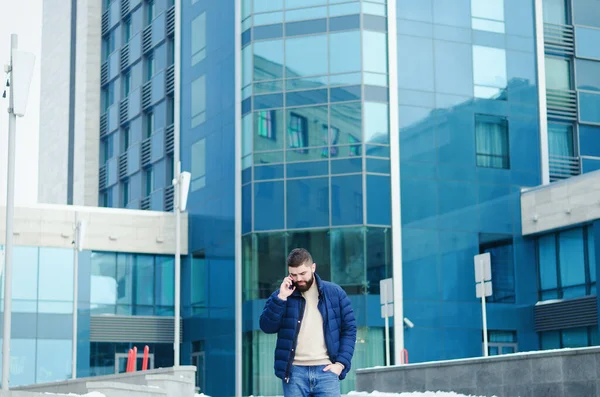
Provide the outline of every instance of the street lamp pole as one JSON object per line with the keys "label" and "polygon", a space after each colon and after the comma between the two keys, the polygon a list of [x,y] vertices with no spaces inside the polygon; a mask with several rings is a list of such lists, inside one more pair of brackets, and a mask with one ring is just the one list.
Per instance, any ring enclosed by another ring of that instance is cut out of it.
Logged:
{"label": "street lamp pole", "polygon": [[4,288],[3,334],[2,349],[2,390],[6,392],[9,388],[10,360],[11,323],[12,311],[12,277],[13,243],[14,196],[15,176],[16,136],[16,116],[24,116],[27,104],[28,94],[36,56],[28,52],[18,51],[18,38],[16,34],[11,34],[10,61],[5,67],[5,72],[10,76],[7,85],[9,89],[9,103],[8,107],[9,119],[8,144],[7,185],[6,212],[6,221]]}
{"label": "street lamp pole", "polygon": [[175,228],[175,258],[174,265],[175,269],[174,314],[175,319],[174,330],[174,366],[177,367],[180,365],[180,329],[181,307],[180,301],[181,295],[181,267],[180,263],[181,257],[181,211],[185,211],[191,176],[190,172],[181,172],[181,162],[177,162],[175,169],[173,182],[174,188],[175,202],[174,207],[176,223]]}
{"label": "street lamp pole", "polygon": [[8,67],[8,71],[11,77],[9,80],[12,86],[9,91],[9,105],[8,109],[9,117],[8,150],[7,181],[5,254],[4,285],[3,339],[2,346],[2,391],[9,391],[10,355],[12,295],[12,272],[13,238],[14,196],[16,144],[16,115],[14,111],[14,82],[12,78],[13,74],[13,51],[18,49],[18,39],[16,34],[11,34],[11,48],[10,63]]}

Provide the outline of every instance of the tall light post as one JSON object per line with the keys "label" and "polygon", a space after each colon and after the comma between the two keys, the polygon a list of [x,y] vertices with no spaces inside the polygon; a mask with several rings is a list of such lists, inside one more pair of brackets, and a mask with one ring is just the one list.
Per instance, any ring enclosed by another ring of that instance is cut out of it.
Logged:
{"label": "tall light post", "polygon": [[31,53],[18,51],[18,38],[16,34],[11,34],[11,46],[10,63],[5,66],[5,71],[9,76],[7,84],[9,88],[9,103],[8,107],[9,119],[8,144],[7,188],[6,211],[6,230],[5,253],[4,288],[3,334],[2,351],[2,390],[6,392],[9,388],[10,358],[11,323],[12,297],[12,275],[13,241],[14,195],[15,171],[16,131],[16,117],[24,116],[27,105],[29,91],[35,60],[35,56]]}
{"label": "tall light post", "polygon": [[72,344],[72,379],[76,379],[77,373],[77,363],[78,323],[78,282],[79,252],[81,252],[83,248],[83,241],[85,233],[85,228],[86,224],[85,220],[78,220],[78,215],[75,211],[74,220],[74,250],[73,292],[73,301]]}
{"label": "tall light post", "polygon": [[175,243],[175,259],[174,268],[175,266],[174,311],[175,322],[174,331],[174,366],[177,367],[180,365],[180,327],[181,309],[180,305],[181,275],[181,269],[180,262],[181,252],[180,248],[181,240],[181,211],[185,211],[187,203],[187,198],[189,190],[191,175],[189,172],[181,172],[181,164],[179,161],[176,166],[173,182],[175,194],[175,203],[174,208],[176,220]]}

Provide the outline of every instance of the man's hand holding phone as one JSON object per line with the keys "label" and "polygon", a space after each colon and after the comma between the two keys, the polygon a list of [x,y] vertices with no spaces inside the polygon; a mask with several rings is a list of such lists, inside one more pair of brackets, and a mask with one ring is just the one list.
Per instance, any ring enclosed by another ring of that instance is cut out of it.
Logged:
{"label": "man's hand holding phone", "polygon": [[296,287],[292,278],[288,276],[288,277],[284,278],[284,279],[279,289],[279,293],[278,296],[280,299],[285,301],[291,294],[295,291]]}

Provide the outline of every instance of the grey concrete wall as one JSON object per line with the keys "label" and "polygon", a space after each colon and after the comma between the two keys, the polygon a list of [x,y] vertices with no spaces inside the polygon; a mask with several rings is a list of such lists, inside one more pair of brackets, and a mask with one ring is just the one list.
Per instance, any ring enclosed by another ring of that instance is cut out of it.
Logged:
{"label": "grey concrete wall", "polygon": [[586,222],[600,218],[600,171],[594,171],[547,185],[525,190],[521,195],[522,234],[527,235],[553,230],[575,224]]}
{"label": "grey concrete wall", "polygon": [[402,392],[451,391],[468,395],[507,397],[600,397],[600,348],[569,349],[541,352],[523,353],[485,358],[466,359],[388,367],[361,369],[356,371],[356,390],[368,392],[376,391],[397,393]]}
{"label": "grey concrete wall", "polygon": [[65,0],[44,0],[43,5],[42,28],[42,42],[40,66],[41,78],[40,82],[39,147],[39,165],[38,200],[43,203],[62,204],[67,204],[68,141],[69,137],[69,114],[70,66],[71,54],[70,49],[71,37],[71,1]]}
{"label": "grey concrete wall", "polygon": [[[184,383],[193,390],[195,382],[195,366],[181,366],[178,368],[163,368],[145,371],[138,371],[131,373],[127,373],[95,377],[80,378],[71,380],[17,387],[11,389],[17,391],[28,391],[69,394],[70,393],[82,395],[92,391],[108,390],[110,387],[115,388],[115,384],[119,384],[156,387],[158,382],[167,387],[168,391],[181,386],[180,383]],[[173,378],[177,379],[175,386],[167,385],[167,381]],[[159,375],[163,377],[155,378]]]}

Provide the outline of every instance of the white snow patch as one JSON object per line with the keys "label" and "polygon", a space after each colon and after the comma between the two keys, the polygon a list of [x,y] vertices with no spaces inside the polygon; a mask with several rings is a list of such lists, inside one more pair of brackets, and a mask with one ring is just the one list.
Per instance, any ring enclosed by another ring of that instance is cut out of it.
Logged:
{"label": "white snow patch", "polygon": [[[440,392],[442,391],[434,392],[428,391],[423,393],[419,392],[387,393],[375,391],[371,393],[363,392],[357,392],[353,391],[348,393],[348,396],[357,397],[477,397],[477,396],[467,396],[459,394],[452,392]],[[496,397],[494,396],[488,396],[491,397]],[[485,396],[478,396],[483,397]]]}

